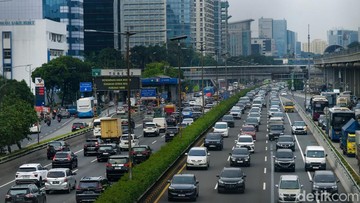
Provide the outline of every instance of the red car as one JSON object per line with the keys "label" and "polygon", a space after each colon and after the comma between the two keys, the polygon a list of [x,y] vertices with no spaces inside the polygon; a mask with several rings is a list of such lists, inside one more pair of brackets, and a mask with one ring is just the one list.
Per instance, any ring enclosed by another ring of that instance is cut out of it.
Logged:
{"label": "red car", "polygon": [[255,141],[256,139],[256,128],[252,125],[243,125],[240,131],[240,134],[244,134],[251,135]]}

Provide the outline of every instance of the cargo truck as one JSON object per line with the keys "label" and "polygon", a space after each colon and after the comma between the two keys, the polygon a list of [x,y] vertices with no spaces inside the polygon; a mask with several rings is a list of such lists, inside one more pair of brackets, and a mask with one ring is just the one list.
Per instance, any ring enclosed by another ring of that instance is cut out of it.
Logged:
{"label": "cargo truck", "polygon": [[355,132],[356,130],[360,130],[360,126],[358,122],[356,120],[352,119],[350,119],[342,128],[342,133],[340,139],[340,147],[342,150],[344,155],[350,156],[354,156],[355,154],[356,147],[355,138]]}
{"label": "cargo truck", "polygon": [[119,118],[102,118],[100,122],[101,122],[101,139],[108,142],[108,141],[112,142],[119,143],[119,140],[122,134],[121,119]]}
{"label": "cargo truck", "polygon": [[356,134],[355,140],[356,146],[356,151],[355,156],[357,160],[359,171],[360,173],[360,130],[358,130],[354,133]]}

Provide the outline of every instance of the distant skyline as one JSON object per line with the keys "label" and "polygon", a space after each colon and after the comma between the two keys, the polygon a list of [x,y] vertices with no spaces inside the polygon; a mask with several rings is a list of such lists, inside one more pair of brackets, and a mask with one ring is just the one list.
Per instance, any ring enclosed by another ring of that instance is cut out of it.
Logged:
{"label": "distant skyline", "polygon": [[327,41],[327,31],[334,29],[342,29],[358,31],[360,26],[360,12],[358,11],[360,7],[360,0],[269,0],[228,0],[229,4],[229,15],[233,16],[229,20],[229,22],[239,21],[248,19],[252,19],[256,20],[252,24],[252,36],[257,37],[258,35],[258,19],[262,17],[264,18],[283,19],[287,20],[287,29],[296,32],[298,35],[298,42],[306,43],[308,39],[308,23],[310,26],[310,40],[319,39]]}

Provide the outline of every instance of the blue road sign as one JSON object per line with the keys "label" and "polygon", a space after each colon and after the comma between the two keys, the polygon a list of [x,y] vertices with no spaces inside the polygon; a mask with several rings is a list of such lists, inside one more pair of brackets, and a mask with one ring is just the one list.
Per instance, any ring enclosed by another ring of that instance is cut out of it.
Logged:
{"label": "blue road sign", "polygon": [[80,82],[80,92],[92,92],[92,83],[90,82]]}

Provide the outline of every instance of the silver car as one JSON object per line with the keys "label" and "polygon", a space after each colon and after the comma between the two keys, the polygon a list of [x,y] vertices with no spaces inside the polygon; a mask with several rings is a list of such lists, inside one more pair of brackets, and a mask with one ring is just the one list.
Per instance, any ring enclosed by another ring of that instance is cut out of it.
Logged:
{"label": "silver car", "polygon": [[71,193],[71,189],[75,189],[76,185],[76,181],[75,177],[76,173],[72,172],[70,169],[66,168],[53,168],[48,171],[45,181],[45,190],[47,195],[51,191],[57,191],[55,190],[66,191],[67,193]]}

